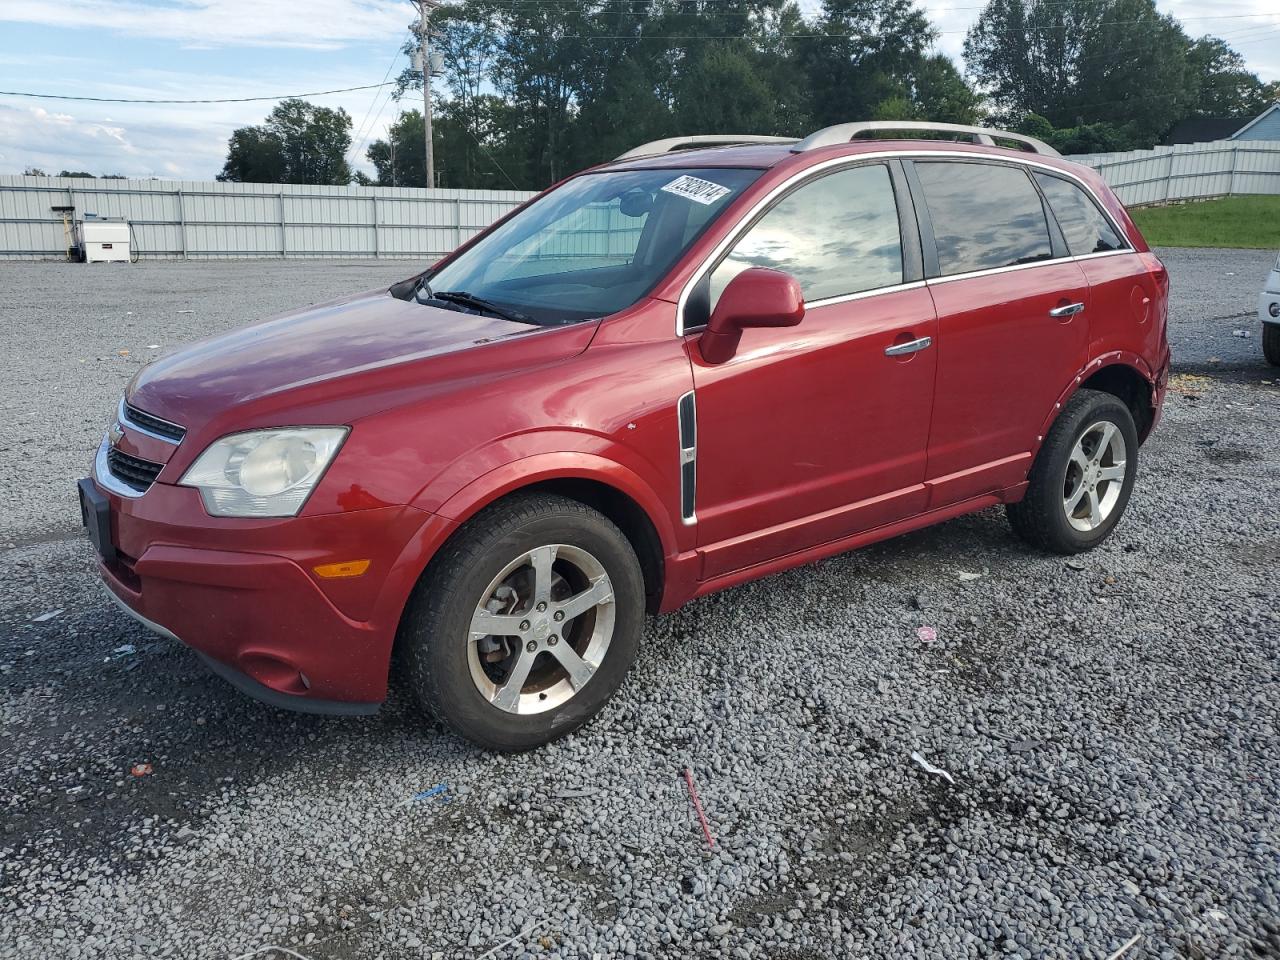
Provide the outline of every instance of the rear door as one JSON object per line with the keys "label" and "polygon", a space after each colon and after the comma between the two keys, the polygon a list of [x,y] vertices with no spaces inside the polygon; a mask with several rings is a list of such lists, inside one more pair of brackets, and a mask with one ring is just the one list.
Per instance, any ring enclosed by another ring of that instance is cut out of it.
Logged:
{"label": "rear door", "polygon": [[736,356],[721,365],[706,364],[689,334],[696,398],[696,523],[705,579],[824,543],[919,512],[925,503],[923,481],[934,375],[935,311],[922,279],[918,232],[901,166],[874,161],[821,173],[798,185],[760,213],[699,285],[690,303],[702,302],[702,321],[686,313],[687,326],[702,322],[730,279],[748,266],[769,266],[798,278],[808,307],[798,327],[745,330]]}
{"label": "rear door", "polygon": [[1163,294],[1158,281],[1163,269],[1152,255],[1143,256],[1135,252],[1122,231],[1111,221],[1083,187],[1065,177],[1045,171],[1036,171],[1034,177],[1062,231],[1070,252],[1076,258],[1090,286],[1090,359],[1114,350],[1126,350],[1145,358],[1159,357],[1163,351]]}
{"label": "rear door", "polygon": [[1060,231],[1047,214],[1043,199],[1025,165],[985,161],[920,159],[911,163],[910,173],[919,208],[929,286],[938,315],[938,370],[926,476],[930,508],[951,504],[1024,481],[1043,425],[1060,395],[1085,363],[1089,340],[1089,287],[1080,266],[1071,259]]}

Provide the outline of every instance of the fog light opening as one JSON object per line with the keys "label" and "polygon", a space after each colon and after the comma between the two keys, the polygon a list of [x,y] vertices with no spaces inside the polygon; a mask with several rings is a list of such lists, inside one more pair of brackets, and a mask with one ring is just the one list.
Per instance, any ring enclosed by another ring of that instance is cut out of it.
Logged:
{"label": "fog light opening", "polygon": [[294,664],[283,658],[259,651],[255,651],[240,655],[239,662],[243,671],[254,680],[273,690],[289,694],[302,694],[310,689],[310,681]]}

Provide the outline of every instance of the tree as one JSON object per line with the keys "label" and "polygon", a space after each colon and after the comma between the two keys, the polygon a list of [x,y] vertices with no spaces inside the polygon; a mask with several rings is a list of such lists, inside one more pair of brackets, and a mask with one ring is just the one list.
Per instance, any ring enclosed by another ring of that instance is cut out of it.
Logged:
{"label": "tree", "polygon": [[23,176],[46,177],[49,175],[39,167],[27,167],[23,172]]}
{"label": "tree", "polygon": [[913,0],[825,0],[820,17],[809,29],[820,38],[796,40],[794,50],[807,75],[811,98],[810,111],[815,125],[821,126],[888,114],[918,113],[912,77],[922,66],[929,46],[937,36],[923,11],[915,7]]}
{"label": "tree", "polygon": [[59,177],[78,178],[95,179],[94,175],[86,171],[73,171],[64,169],[58,173]]}
{"label": "tree", "polygon": [[351,118],[344,110],[316,106],[300,99],[286,99],[274,108],[263,125],[236,129],[230,138],[227,159],[217,180],[238,182],[312,184],[346,184],[352,180],[352,171],[344,158],[351,145]]}
{"label": "tree", "polygon": [[1149,146],[1185,115],[1249,112],[1264,94],[1260,82],[1244,68],[1243,60],[1222,41],[1207,37],[1193,43],[1176,20],[1157,11],[1153,0],[990,0],[965,39],[965,58],[968,70],[995,105],[998,120],[1016,123],[1031,112],[1045,119],[1057,131],[1073,130],[1089,141],[1119,143],[1122,149]]}
{"label": "tree", "polygon": [[[1244,58],[1220,38],[1205,36],[1193,42],[1188,51],[1188,61],[1196,88],[1190,112],[1196,116],[1224,118],[1258,114],[1276,99],[1275,91],[1268,92],[1268,86],[1263,84],[1256,74],[1248,70]],[[1280,82],[1270,86],[1280,86]]]}
{"label": "tree", "polygon": [[366,150],[366,157],[374,165],[377,175],[377,183],[382,186],[425,186],[425,169],[424,158],[425,150],[423,113],[417,110],[411,110],[400,114],[397,120],[388,129],[388,139],[374,141]]}

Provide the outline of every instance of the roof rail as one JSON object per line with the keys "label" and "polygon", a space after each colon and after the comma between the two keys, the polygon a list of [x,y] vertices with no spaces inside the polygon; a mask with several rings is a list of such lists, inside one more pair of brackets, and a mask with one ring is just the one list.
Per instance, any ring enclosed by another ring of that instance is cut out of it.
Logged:
{"label": "roof rail", "polygon": [[[1009,131],[972,126],[922,121],[868,121],[845,123],[827,127],[814,132],[794,145],[793,152],[801,152],[827,146],[847,143],[863,134],[899,131],[924,131],[967,135],[975,144],[996,145],[995,139],[1014,141],[1030,152],[1053,157],[1060,157],[1059,152],[1042,141],[1026,135]],[[902,139],[917,139],[910,136]]]}
{"label": "roof rail", "polygon": [[667,138],[654,141],[636,147],[616,157],[614,162],[642,157],[647,157],[691,149],[763,143],[764,144],[795,144],[797,138],[773,136],[721,134],[723,135],[701,135]]}

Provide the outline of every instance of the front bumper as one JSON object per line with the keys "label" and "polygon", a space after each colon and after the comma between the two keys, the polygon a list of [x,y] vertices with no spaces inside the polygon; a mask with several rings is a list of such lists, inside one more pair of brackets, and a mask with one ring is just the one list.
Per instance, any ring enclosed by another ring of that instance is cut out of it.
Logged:
{"label": "front bumper", "polygon": [[[110,504],[111,552],[99,558],[99,572],[114,600],[148,628],[190,646],[219,674],[246,693],[273,705],[306,712],[361,714],[374,712],[385,698],[391,651],[405,602],[426,561],[455,525],[412,507],[384,506],[331,515],[263,520],[208,517],[195,489],[156,483],[140,497],[121,497],[95,482]],[[368,570],[362,576],[327,580],[314,573],[315,565],[370,559]]]}
{"label": "front bumper", "polygon": [[[1259,295],[1258,319],[1264,324],[1280,325],[1280,292],[1271,292],[1270,287]],[[1272,273],[1272,277],[1277,289],[1280,289],[1280,274]]]}

